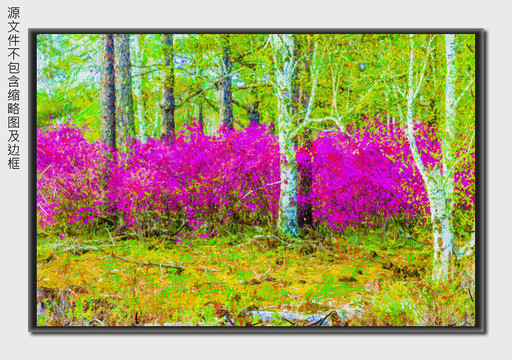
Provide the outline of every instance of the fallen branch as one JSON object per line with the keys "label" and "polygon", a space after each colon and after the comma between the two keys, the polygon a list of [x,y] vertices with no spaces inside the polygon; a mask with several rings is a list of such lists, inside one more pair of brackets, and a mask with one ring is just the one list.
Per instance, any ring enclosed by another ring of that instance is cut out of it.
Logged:
{"label": "fallen branch", "polygon": [[95,325],[91,325],[94,321],[98,322],[101,326],[105,326],[103,322],[96,318],[93,319],[89,321],[84,322],[84,325],[87,326],[93,326]]}
{"label": "fallen branch", "polygon": [[470,298],[472,302],[476,302],[475,301],[471,293],[471,291],[469,288],[468,291]]}
{"label": "fallen branch", "polygon": [[332,311],[323,318],[314,322],[309,323],[304,326],[314,326],[316,325],[321,326],[326,319],[334,313],[334,311]]}
{"label": "fallen branch", "polygon": [[126,259],[119,256],[112,252],[111,251],[111,256],[120,260],[130,263],[142,266],[155,266],[159,267],[172,268],[177,270],[178,275],[180,275],[184,270],[185,272],[185,268],[177,265],[167,264],[158,263],[146,262],[138,262]]}
{"label": "fallen branch", "polygon": [[62,252],[81,252],[96,251],[101,250],[98,248],[102,247],[104,247],[107,245],[101,245],[98,247],[87,245],[83,245],[85,246],[69,246],[59,250]]}
{"label": "fallen branch", "polygon": [[281,317],[283,320],[289,323],[293,326],[296,326],[294,322],[284,317]]}

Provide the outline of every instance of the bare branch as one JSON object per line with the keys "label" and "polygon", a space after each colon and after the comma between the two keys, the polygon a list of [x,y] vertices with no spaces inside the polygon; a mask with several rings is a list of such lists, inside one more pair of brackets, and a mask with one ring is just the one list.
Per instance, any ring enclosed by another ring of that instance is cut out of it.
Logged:
{"label": "bare branch", "polygon": [[460,93],[456,100],[455,99],[454,106],[456,107],[459,101],[467,90],[471,87],[474,82],[474,79],[471,79],[471,80],[464,90]]}
{"label": "bare branch", "polygon": [[315,41],[314,47],[312,63],[313,61],[313,67],[311,70],[311,75],[313,80],[311,92],[306,112],[304,121],[306,122],[309,121],[310,116],[312,109],[313,101],[314,103],[315,92],[317,84],[320,66],[318,61],[317,60],[317,44]]}
{"label": "bare branch", "polygon": [[158,263],[146,262],[138,262],[126,259],[121,257],[117,255],[113,252],[111,252],[111,256],[118,259],[123,261],[141,266],[155,266],[160,267],[171,268],[176,269],[178,274],[181,274],[185,269],[184,267],[176,265]]}
{"label": "bare branch", "polygon": [[423,67],[418,84],[417,84],[415,92],[413,98],[416,98],[422,83],[425,71],[429,56],[430,56],[431,46],[431,42],[432,44],[433,37],[431,37],[429,41],[427,49],[427,53],[425,57]]}
{"label": "bare branch", "polygon": [[257,190],[263,189],[266,187],[264,186],[269,186],[276,185],[281,183],[281,181],[277,181],[279,182],[276,182],[268,184],[264,184],[263,186],[250,191],[243,196],[242,199],[246,197]]}

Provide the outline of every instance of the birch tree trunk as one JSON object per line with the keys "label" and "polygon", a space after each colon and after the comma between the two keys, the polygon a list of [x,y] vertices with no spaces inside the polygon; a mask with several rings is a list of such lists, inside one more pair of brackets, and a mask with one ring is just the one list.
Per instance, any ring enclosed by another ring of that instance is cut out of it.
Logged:
{"label": "birch tree trunk", "polygon": [[445,179],[448,204],[449,209],[453,210],[453,202],[452,195],[455,187],[454,180],[454,172],[455,170],[453,166],[455,162],[454,156],[455,136],[456,110],[455,85],[456,76],[455,57],[455,43],[454,34],[445,34],[446,60],[446,74],[445,97],[445,112],[446,116],[445,129],[442,140],[442,152],[443,156],[442,160],[443,172]]}
{"label": "birch tree trunk", "polygon": [[163,83],[161,108],[162,112],[161,133],[162,137],[167,138],[171,142],[173,141],[175,134],[175,109],[174,86],[174,59],[173,34],[163,34],[163,66],[162,83]]}
{"label": "birch tree trunk", "polygon": [[114,55],[115,76],[117,125],[116,129],[117,143],[124,150],[126,147],[128,137],[135,137],[135,130],[133,108],[131,69],[129,38],[129,34],[115,34],[114,39],[115,57]]}
{"label": "birch tree trunk", "polygon": [[294,65],[294,42],[292,36],[288,34],[282,34],[280,35],[271,35],[271,39],[274,56],[278,113],[277,123],[280,154],[280,175],[281,185],[280,189],[279,210],[278,226],[282,232],[294,237],[298,236],[297,213],[297,168],[295,148],[295,143],[291,135],[296,126],[292,113],[292,81]]}
{"label": "birch tree trunk", "polygon": [[452,215],[451,196],[453,189],[453,173],[446,170],[453,163],[452,146],[453,130],[455,117],[454,100],[454,84],[455,56],[452,37],[450,46],[450,37],[446,34],[447,58],[446,103],[446,109],[451,108],[446,114],[446,129],[442,137],[442,165],[429,169],[424,166],[414,136],[413,107],[416,96],[421,85],[422,75],[415,90],[414,86],[414,48],[413,35],[410,35],[411,50],[408,77],[406,132],[407,137],[415,164],[419,171],[425,184],[430,206],[431,220],[433,228],[434,258],[434,278],[441,279],[448,275],[451,261],[454,253],[454,239]]}
{"label": "birch tree trunk", "polygon": [[233,117],[232,94],[232,81],[230,73],[231,71],[230,52],[229,41],[229,35],[225,34],[220,35],[222,52],[223,54],[220,70],[221,82],[219,89],[220,107],[219,109],[221,122],[231,131],[233,128]]}
{"label": "birch tree trunk", "polygon": [[134,58],[139,68],[139,74],[134,79],[134,92],[137,98],[137,114],[139,129],[139,137],[144,144],[147,140],[147,136],[146,132],[147,128],[146,119],[146,106],[143,89],[146,81],[147,81],[147,76],[145,73],[144,75],[146,62],[144,48],[145,34],[135,35],[134,50]]}
{"label": "birch tree trunk", "polygon": [[113,151],[116,149],[116,119],[115,121],[116,110],[115,83],[114,60],[114,42],[112,34],[105,34],[101,36],[101,70],[100,98],[101,108],[101,127],[100,132],[102,142]]}

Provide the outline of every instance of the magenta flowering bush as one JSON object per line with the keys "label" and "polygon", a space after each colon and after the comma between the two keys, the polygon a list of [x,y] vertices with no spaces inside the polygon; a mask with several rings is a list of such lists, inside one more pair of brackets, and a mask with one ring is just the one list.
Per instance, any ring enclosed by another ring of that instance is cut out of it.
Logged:
{"label": "magenta flowering bush", "polygon": [[56,225],[64,229],[75,226],[87,224],[96,221],[98,216],[102,216],[104,193],[101,183],[102,175],[106,161],[105,154],[105,148],[100,142],[88,143],[83,137],[82,131],[75,127],[66,124],[51,127],[45,131],[37,129],[37,158],[36,162],[37,174],[37,211],[39,224],[44,227]]}
{"label": "magenta flowering bush", "polygon": [[[137,231],[145,231],[155,226],[161,229],[180,229],[186,224],[186,229],[204,238],[215,232],[216,228],[230,224],[273,226],[277,221],[279,193],[279,149],[276,137],[266,125],[251,126],[243,130],[229,131],[222,129],[212,136],[206,136],[196,124],[187,127],[171,142],[151,138],[144,144],[137,140],[130,141],[127,153],[108,153],[100,142],[87,143],[80,130],[69,125],[56,126],[44,131],[38,129],[37,162],[37,193],[38,221],[41,226],[69,230],[76,230],[104,219],[115,219],[121,227]],[[311,169],[312,181],[311,193],[298,192],[298,203],[312,203],[315,224],[341,231],[350,226],[381,226],[391,219],[397,224],[422,223],[428,220],[428,200],[421,177],[414,164],[403,129],[389,128],[377,120],[368,122],[366,129],[351,130],[346,134],[328,131],[320,133],[313,142],[312,148],[297,148],[298,169]],[[474,201],[474,157],[467,156],[456,176],[456,204],[461,209],[471,209]],[[441,150],[434,129],[423,125],[416,125],[416,138],[423,160],[427,167],[439,166]],[[182,229],[178,236],[180,243],[185,236]]]}
{"label": "magenta flowering bush", "polygon": [[[428,211],[428,200],[420,174],[416,168],[403,130],[388,128],[377,120],[365,129],[343,133],[324,132],[315,140],[313,151],[314,155],[313,168],[314,177],[315,209],[314,216],[325,220],[332,229],[343,230],[347,227],[362,224],[370,226],[382,225],[391,219],[405,226],[413,221],[425,222]],[[429,168],[436,163],[436,157],[440,152],[439,145],[432,140],[433,132],[418,125],[416,136],[416,140],[421,152],[422,159]]]}
{"label": "magenta flowering bush", "polygon": [[261,182],[265,179],[277,179],[279,175],[278,170],[277,144],[273,136],[268,133],[268,129],[262,126],[234,132],[219,131],[214,137],[205,136],[196,126],[191,126],[181,133],[170,146],[167,141],[150,139],[144,144],[138,141],[132,142],[127,153],[120,155],[118,163],[112,170],[106,196],[108,200],[107,204],[121,216],[127,226],[137,228],[137,224],[155,221],[172,223],[178,219],[184,219],[189,226],[195,229],[199,228],[206,222],[224,224],[233,220],[247,222],[265,214],[277,214],[277,191],[267,191]]}

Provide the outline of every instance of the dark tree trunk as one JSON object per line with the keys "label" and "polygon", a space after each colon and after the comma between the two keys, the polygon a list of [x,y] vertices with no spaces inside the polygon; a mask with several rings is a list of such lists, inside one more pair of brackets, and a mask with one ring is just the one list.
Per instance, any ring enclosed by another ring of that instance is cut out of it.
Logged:
{"label": "dark tree trunk", "polygon": [[134,138],[135,134],[135,128],[133,108],[130,53],[129,38],[129,34],[114,34],[114,40],[115,54],[114,58],[115,72],[116,101],[117,123],[116,132],[117,140],[117,144],[124,150],[127,144],[127,138],[130,137]]}
{"label": "dark tree trunk", "polygon": [[259,124],[260,122],[260,115],[258,109],[258,103],[255,103],[251,105],[251,109],[248,113],[248,117],[250,126],[255,126]]}
{"label": "dark tree trunk", "polygon": [[306,201],[299,203],[298,210],[298,224],[300,228],[307,226],[313,227],[313,214],[311,198],[310,199],[312,183],[312,165],[311,152],[312,147],[311,134],[311,129],[305,129],[298,139],[298,147],[306,149],[308,152],[308,157],[298,168],[298,193],[302,195]]}
{"label": "dark tree trunk", "polygon": [[114,42],[112,34],[104,34],[101,38],[101,61],[100,65],[101,69],[100,97],[101,107],[101,124],[100,131],[101,141],[109,148],[113,151],[116,149],[116,119],[115,121],[116,109],[114,61]]}
{"label": "dark tree trunk", "polygon": [[163,34],[163,63],[164,65],[162,79],[163,84],[161,110],[162,108],[162,115],[161,136],[168,139],[171,144],[175,135],[175,109],[174,86],[174,57],[173,34]]}
{"label": "dark tree trunk", "polygon": [[[298,148],[304,149],[308,155],[298,166],[298,179],[297,190],[303,200],[298,202],[297,221],[300,228],[308,226],[313,228],[313,218],[312,203],[310,198],[312,182],[312,161],[311,157],[312,139],[311,129],[306,128],[298,135],[297,142]],[[306,80],[309,76],[312,51],[311,47],[305,48],[303,38],[295,42],[295,55],[299,62],[294,75],[294,80],[292,84],[293,98],[293,108],[297,114],[304,114],[309,102],[309,95],[307,88]],[[302,117],[299,121],[305,121]]]}
{"label": "dark tree trunk", "polygon": [[229,40],[229,35],[225,34],[220,35],[222,53],[223,53],[222,61],[220,70],[221,82],[219,90],[220,104],[220,118],[223,125],[231,131],[233,128],[233,117],[232,94],[231,89],[232,85],[232,81],[230,73],[231,71],[230,55]]}
{"label": "dark tree trunk", "polygon": [[249,105],[245,105],[239,102],[232,98],[232,102],[236,105],[244,109],[247,113],[249,124],[248,126],[254,126],[260,123],[260,114],[258,109],[259,107],[259,101],[255,100]]}
{"label": "dark tree trunk", "polygon": [[200,128],[203,133],[204,133],[204,116],[203,112],[204,112],[203,106],[203,102],[200,98],[198,104],[198,109],[197,120]]}
{"label": "dark tree trunk", "polygon": [[257,91],[255,87],[251,87],[251,94],[253,98],[253,102],[249,105],[248,114],[248,118],[250,126],[254,126],[259,124],[260,123],[259,102],[258,95]]}

